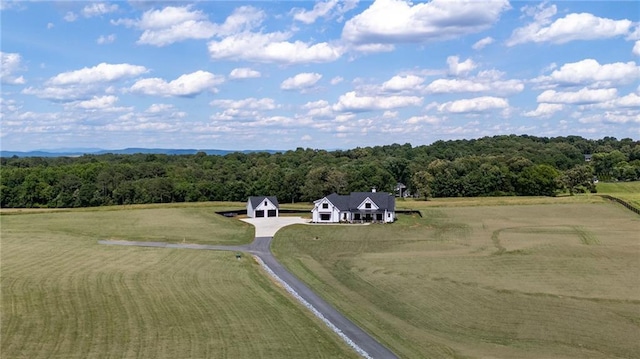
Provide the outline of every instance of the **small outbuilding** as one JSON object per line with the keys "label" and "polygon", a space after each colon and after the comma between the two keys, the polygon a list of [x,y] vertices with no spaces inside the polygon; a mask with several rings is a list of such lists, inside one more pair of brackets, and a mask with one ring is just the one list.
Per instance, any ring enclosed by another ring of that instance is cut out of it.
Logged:
{"label": "small outbuilding", "polygon": [[279,215],[279,204],[277,198],[274,196],[249,196],[247,203],[247,216],[251,218],[276,217],[280,216]]}

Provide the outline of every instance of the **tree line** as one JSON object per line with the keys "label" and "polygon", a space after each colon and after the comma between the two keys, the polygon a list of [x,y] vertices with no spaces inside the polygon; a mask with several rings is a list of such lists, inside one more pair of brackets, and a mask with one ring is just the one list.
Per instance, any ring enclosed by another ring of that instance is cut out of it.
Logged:
{"label": "tree line", "polygon": [[[140,154],[126,155],[105,154],[76,157],[13,157],[0,159],[0,206],[5,207],[80,207],[131,204],[208,201],[245,201],[250,195],[276,195],[281,202],[305,202],[315,200],[333,192],[344,194],[354,191],[369,191],[373,186],[379,191],[394,192],[398,183],[406,185],[406,193],[426,199],[432,197],[533,195],[553,196],[560,191],[579,192],[594,191],[593,176],[603,179],[631,181],[640,179],[640,141],[610,137],[594,140],[573,136],[553,138],[509,135],[467,140],[439,141],[429,145],[413,147],[409,143],[331,151],[305,148],[275,153],[231,153],[223,156],[200,153],[189,155]],[[591,162],[585,162],[585,154],[591,154]]]}

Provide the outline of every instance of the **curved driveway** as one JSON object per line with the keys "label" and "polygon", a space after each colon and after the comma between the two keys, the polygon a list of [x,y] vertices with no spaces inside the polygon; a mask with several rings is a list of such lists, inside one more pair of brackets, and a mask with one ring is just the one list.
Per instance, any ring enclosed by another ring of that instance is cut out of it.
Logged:
{"label": "curved driveway", "polygon": [[305,301],[315,309],[314,314],[320,314],[322,319],[329,322],[333,330],[339,335],[362,356],[366,358],[379,358],[390,359],[397,358],[396,355],[343,315],[282,266],[273,255],[270,249],[272,238],[279,229],[291,224],[306,223],[302,218],[294,217],[278,217],[274,218],[251,218],[242,220],[255,226],[255,239],[250,245],[234,246],[190,244],[179,244],[159,242],[115,241],[103,240],[97,241],[101,244],[134,246],[214,250],[237,251],[248,252],[260,258],[264,265],[269,269],[283,282],[293,290]]}

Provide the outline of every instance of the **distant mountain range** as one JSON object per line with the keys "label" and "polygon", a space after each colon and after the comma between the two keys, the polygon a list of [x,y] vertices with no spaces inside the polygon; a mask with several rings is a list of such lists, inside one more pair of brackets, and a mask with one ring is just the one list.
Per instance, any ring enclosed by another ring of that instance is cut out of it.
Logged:
{"label": "distant mountain range", "polygon": [[244,150],[240,151],[213,149],[173,149],[151,148],[130,148],[115,150],[93,149],[83,149],[66,149],[44,150],[39,150],[23,152],[19,151],[0,151],[0,157],[11,157],[15,156],[20,157],[76,157],[88,154],[96,155],[105,154],[135,154],[139,153],[146,154],[188,155],[203,152],[209,155],[218,155],[222,156],[234,152],[246,153],[265,152],[272,154],[283,151],[269,150]]}

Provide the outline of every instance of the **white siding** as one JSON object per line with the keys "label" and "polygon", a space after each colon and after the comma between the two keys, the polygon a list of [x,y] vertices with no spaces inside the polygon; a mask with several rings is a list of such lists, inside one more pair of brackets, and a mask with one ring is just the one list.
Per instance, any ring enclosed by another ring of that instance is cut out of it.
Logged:
{"label": "white siding", "polygon": [[[316,200],[314,208],[312,211],[312,221],[316,223],[338,223],[340,220],[340,212],[338,208],[333,205],[330,201],[325,198],[322,199],[317,201]],[[322,214],[329,214],[329,220],[322,220]],[[323,204],[326,204],[327,208],[323,208]]]}

